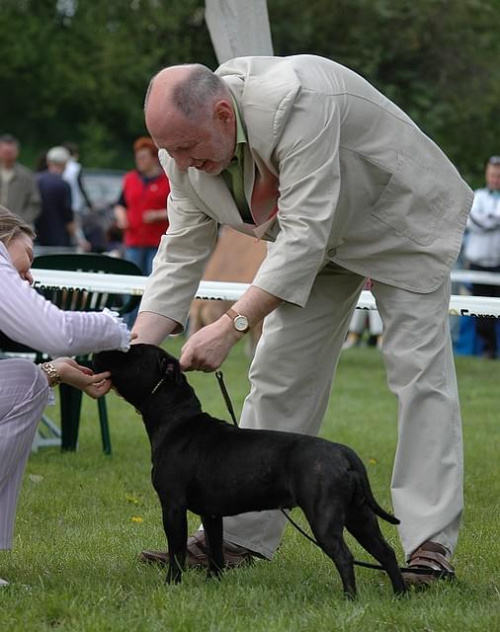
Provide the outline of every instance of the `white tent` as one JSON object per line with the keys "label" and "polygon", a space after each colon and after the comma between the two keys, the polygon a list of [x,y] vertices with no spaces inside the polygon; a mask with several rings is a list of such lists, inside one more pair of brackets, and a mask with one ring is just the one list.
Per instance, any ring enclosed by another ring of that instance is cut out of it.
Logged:
{"label": "white tent", "polygon": [[238,56],[255,55],[273,55],[273,49],[266,0],[206,0],[205,19],[219,64]]}

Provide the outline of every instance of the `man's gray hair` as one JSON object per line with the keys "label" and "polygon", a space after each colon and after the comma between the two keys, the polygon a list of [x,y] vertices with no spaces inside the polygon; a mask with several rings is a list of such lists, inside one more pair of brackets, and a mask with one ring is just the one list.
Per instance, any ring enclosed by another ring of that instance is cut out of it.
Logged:
{"label": "man's gray hair", "polygon": [[185,80],[176,85],[172,92],[172,103],[187,119],[195,119],[207,112],[209,108],[213,103],[215,99],[228,96],[228,88],[221,78],[204,65],[198,64],[193,64],[191,72]]}
{"label": "man's gray hair", "polygon": [[172,93],[172,102],[177,109],[188,119],[194,119],[206,112],[216,98],[227,95],[227,89],[226,85],[219,76],[215,74],[208,68],[200,64],[195,64],[192,71],[185,80],[176,85]]}
{"label": "man's gray hair", "polygon": [[[225,82],[208,68],[201,64],[185,64],[190,67],[191,71],[184,80],[180,82],[173,88],[171,96],[171,102],[177,110],[187,118],[191,120],[195,119],[208,112],[210,107],[215,99],[220,98],[229,98],[230,94]],[[152,79],[148,87],[145,98],[145,108],[146,108],[150,93],[157,75]]]}

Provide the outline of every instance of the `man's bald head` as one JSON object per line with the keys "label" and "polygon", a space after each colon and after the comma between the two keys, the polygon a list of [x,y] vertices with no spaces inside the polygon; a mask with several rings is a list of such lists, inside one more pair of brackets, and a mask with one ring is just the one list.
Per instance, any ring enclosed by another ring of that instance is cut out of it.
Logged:
{"label": "man's bald head", "polygon": [[223,80],[204,65],[198,64],[185,64],[164,68],[151,79],[146,95],[145,102],[146,124],[151,115],[154,119],[154,112],[159,109],[166,115],[170,116],[181,115],[190,121],[199,122],[208,115],[213,105],[218,99],[230,99],[230,92]]}
{"label": "man's bald head", "polygon": [[202,64],[190,64],[167,67],[154,76],[149,85],[145,100],[145,121],[149,132],[158,147],[165,150],[174,158],[181,169],[194,167],[212,174],[219,173],[230,161],[234,151],[236,132],[236,117],[230,90],[222,79]]}

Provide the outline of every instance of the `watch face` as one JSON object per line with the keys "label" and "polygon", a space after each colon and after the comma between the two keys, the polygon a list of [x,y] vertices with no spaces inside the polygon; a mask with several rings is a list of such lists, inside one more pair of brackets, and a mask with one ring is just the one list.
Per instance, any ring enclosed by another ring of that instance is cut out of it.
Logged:
{"label": "watch face", "polygon": [[248,329],[249,325],[247,317],[242,315],[237,315],[234,319],[233,323],[236,330],[240,332],[244,332]]}

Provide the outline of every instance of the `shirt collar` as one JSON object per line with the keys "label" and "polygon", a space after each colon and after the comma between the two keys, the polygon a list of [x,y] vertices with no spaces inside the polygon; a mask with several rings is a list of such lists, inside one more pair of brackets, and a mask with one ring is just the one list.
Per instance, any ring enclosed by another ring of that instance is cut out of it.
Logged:
{"label": "shirt collar", "polygon": [[233,103],[236,121],[236,142],[234,156],[240,166],[242,166],[244,149],[244,146],[247,145],[247,140],[244,127],[237,103],[234,97],[231,94],[232,101]]}

